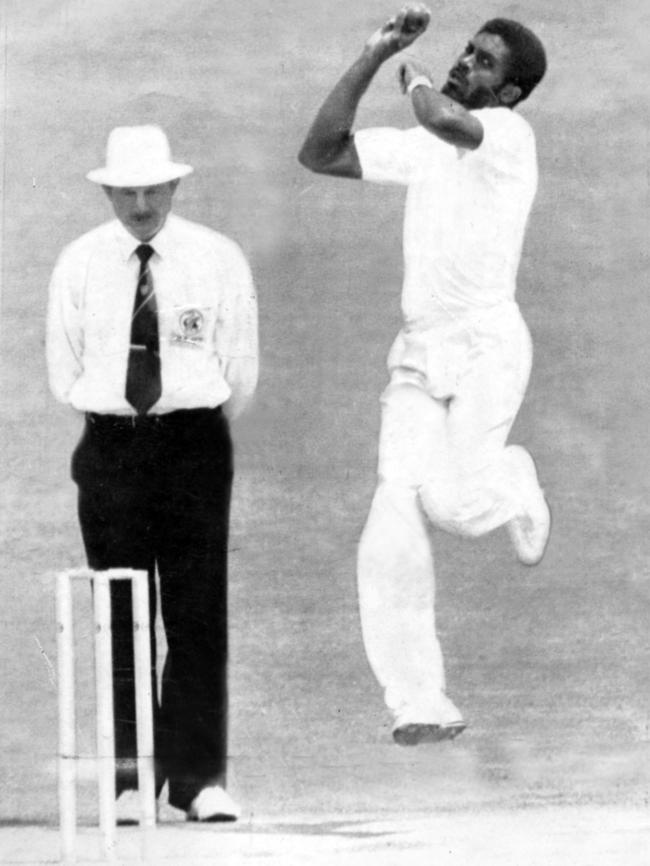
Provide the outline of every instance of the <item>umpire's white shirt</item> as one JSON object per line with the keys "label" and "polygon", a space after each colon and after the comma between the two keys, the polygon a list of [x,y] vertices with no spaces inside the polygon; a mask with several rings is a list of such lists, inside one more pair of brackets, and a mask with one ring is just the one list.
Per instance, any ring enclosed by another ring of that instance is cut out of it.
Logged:
{"label": "umpire's white shirt", "polygon": [[[162,383],[162,395],[151,411],[159,414],[179,409],[212,408],[227,402],[228,414],[232,417],[240,411],[254,392],[258,371],[257,304],[250,269],[240,249],[233,241],[207,228],[170,214],[163,227],[150,242],[155,252],[150,262],[158,309]],[[131,320],[139,266],[135,250],[140,243],[115,219],[88,232],[62,250],[50,283],[47,337],[47,357],[50,385],[55,397],[81,411],[116,414],[134,414],[124,395],[130,339]]]}
{"label": "umpire's white shirt", "polygon": [[361,165],[363,179],[383,183],[396,183],[408,186],[403,237],[405,267],[402,308],[406,324],[420,327],[437,322],[442,314],[463,312],[492,306],[514,298],[517,272],[527,219],[537,186],[537,170],[534,134],[526,120],[509,108],[491,108],[472,111],[484,127],[484,139],[475,151],[450,146],[420,126],[404,131],[391,128],[366,129],[356,133],[354,138]]}

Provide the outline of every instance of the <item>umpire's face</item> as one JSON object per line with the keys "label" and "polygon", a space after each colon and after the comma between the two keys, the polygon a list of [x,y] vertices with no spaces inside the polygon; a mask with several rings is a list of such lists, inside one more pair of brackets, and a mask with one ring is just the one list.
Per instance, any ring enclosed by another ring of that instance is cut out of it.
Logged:
{"label": "umpire's face", "polygon": [[104,186],[105,192],[112,204],[115,214],[129,232],[137,239],[142,242],[150,241],[162,227],[171,208],[172,199],[179,181],[175,180],[154,186],[138,187],[112,187]]}

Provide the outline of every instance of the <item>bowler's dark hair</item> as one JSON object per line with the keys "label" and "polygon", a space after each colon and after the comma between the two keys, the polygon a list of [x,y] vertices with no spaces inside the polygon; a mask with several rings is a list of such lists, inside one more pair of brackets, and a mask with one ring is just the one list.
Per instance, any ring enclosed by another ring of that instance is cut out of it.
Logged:
{"label": "bowler's dark hair", "polygon": [[546,54],[541,40],[529,29],[518,22],[503,18],[496,18],[487,22],[481,27],[479,32],[489,33],[501,37],[509,51],[509,64],[506,76],[506,81],[517,85],[521,91],[520,101],[525,100],[546,73]]}

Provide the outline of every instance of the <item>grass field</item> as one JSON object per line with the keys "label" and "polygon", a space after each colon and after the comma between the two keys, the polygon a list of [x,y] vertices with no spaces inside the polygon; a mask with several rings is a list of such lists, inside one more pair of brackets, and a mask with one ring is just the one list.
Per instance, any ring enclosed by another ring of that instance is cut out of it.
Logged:
{"label": "grass field", "polygon": [[[534,375],[512,438],[532,448],[554,510],[555,534],[542,566],[526,571],[515,564],[503,531],[472,543],[436,535],[439,619],[451,693],[471,723],[461,740],[437,749],[400,750],[391,744],[380,693],[366,664],[357,621],[354,567],[357,541],[374,487],[379,393],[385,381],[385,355],[399,324],[402,192],[310,176],[295,159],[316,106],[377,24],[394,10],[388,2],[183,0],[4,0],[1,10],[3,62],[1,370],[2,456],[0,665],[3,675],[0,827],[23,828],[26,841],[56,825],[53,571],[83,562],[68,464],[81,421],[48,396],[43,353],[46,292],[50,271],[62,245],[109,216],[106,201],[83,174],[102,163],[106,134],[116,124],[156,121],[168,131],[176,157],[197,169],[179,188],[177,212],[234,236],[250,258],[260,295],[262,371],[256,407],[236,428],[238,469],[233,518],[231,597],[232,786],[249,818],[301,826],[301,816],[343,815],[384,820],[451,812],[461,816],[540,806],[644,809],[650,795],[650,617],[648,424],[647,110],[648,70],[642,63],[649,15],[631,1],[437,2],[430,31],[413,50],[440,78],[480,22],[499,13],[524,20],[539,32],[549,51],[549,76],[522,109],[537,133],[541,181],[520,270],[518,297],[535,342]],[[409,105],[397,92],[394,61],[381,72],[361,106],[359,125],[411,125]]]}

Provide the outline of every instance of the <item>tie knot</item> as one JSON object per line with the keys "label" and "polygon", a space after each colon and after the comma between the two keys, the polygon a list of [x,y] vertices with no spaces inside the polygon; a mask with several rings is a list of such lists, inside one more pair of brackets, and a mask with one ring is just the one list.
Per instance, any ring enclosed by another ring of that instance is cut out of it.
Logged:
{"label": "tie knot", "polygon": [[138,257],[140,261],[142,266],[146,265],[154,252],[153,247],[148,244],[141,244],[136,248],[135,252]]}

